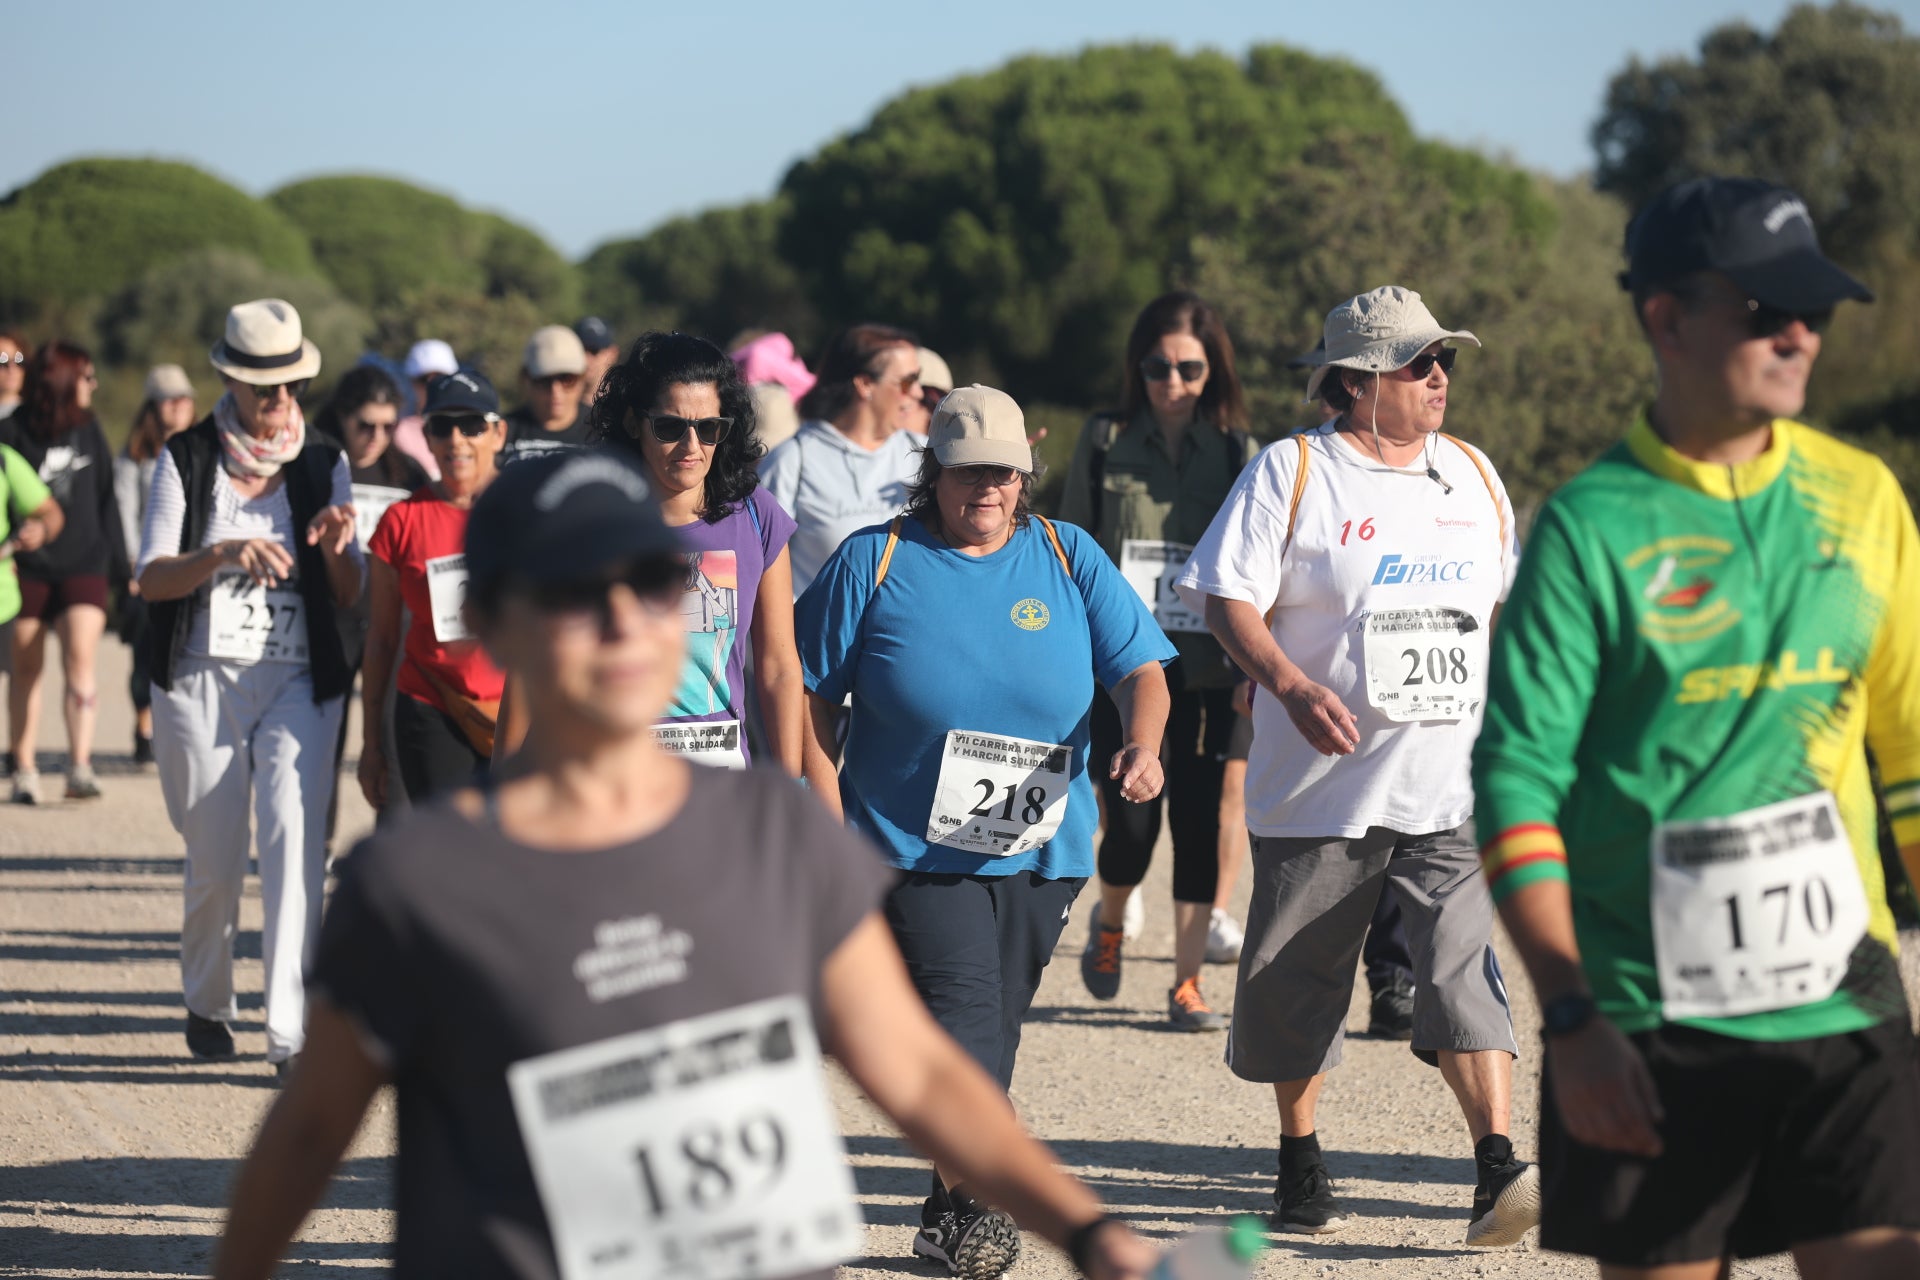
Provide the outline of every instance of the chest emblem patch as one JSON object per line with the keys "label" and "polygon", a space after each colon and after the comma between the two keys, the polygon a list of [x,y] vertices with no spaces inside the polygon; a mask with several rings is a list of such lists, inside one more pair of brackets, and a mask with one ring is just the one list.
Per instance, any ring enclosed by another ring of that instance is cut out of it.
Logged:
{"label": "chest emblem patch", "polygon": [[1028,631],[1038,631],[1043,629],[1050,623],[1050,612],[1043,602],[1034,598],[1027,598],[1018,602],[1011,611],[1011,619],[1016,626]]}
{"label": "chest emblem patch", "polygon": [[1646,639],[1667,643],[1688,643],[1712,639],[1738,624],[1742,614],[1724,595],[1714,596],[1722,564],[1733,554],[1734,546],[1725,540],[1701,536],[1669,537],[1634,551],[1622,564],[1640,602],[1638,629]]}

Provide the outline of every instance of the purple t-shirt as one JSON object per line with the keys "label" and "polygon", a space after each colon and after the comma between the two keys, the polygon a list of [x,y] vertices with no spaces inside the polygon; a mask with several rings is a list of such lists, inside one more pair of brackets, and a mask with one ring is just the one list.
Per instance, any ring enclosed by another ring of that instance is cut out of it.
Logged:
{"label": "purple t-shirt", "polygon": [[757,488],[745,504],[717,522],[680,526],[676,531],[689,551],[691,573],[681,610],[687,636],[687,656],[681,679],[662,723],[677,723],[743,720],[746,706],[745,657],[762,577],[795,533],[796,523],[764,488]]}

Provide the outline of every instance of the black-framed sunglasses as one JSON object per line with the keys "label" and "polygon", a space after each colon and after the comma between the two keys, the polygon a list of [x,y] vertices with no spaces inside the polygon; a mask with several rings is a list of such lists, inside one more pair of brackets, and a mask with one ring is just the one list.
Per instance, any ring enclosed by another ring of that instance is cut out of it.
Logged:
{"label": "black-framed sunglasses", "polygon": [[1191,383],[1197,382],[1204,378],[1209,370],[1206,360],[1184,360],[1175,362],[1159,356],[1150,356],[1140,362],[1140,370],[1145,379],[1152,382],[1168,381],[1176,370],[1184,382]]}
{"label": "black-framed sunglasses", "polygon": [[677,611],[687,586],[686,562],[674,557],[658,557],[626,563],[607,573],[584,578],[537,581],[528,585],[528,597],[536,611],[558,620],[583,621],[590,617],[603,628],[610,623],[610,593],[617,584],[631,589],[649,615],[658,617]]}
{"label": "black-framed sunglasses", "polygon": [[1686,302],[1717,301],[1744,309],[1746,326],[1751,339],[1765,339],[1777,336],[1797,321],[1814,334],[1822,334],[1833,318],[1834,308],[1800,312],[1771,306],[1756,299],[1742,297],[1708,286],[1688,291],[1675,290]]}
{"label": "black-framed sunglasses", "polygon": [[1014,483],[1020,474],[1014,467],[977,464],[950,468],[951,473],[962,486],[976,488],[984,484],[990,484],[995,487],[1003,487]]}
{"label": "black-framed sunglasses", "polygon": [[733,418],[724,416],[693,419],[678,415],[648,413],[640,415],[648,422],[654,439],[664,445],[675,445],[684,439],[690,429],[694,431],[702,445],[710,447],[715,446],[727,437],[734,422]]}
{"label": "black-framed sunglasses", "polygon": [[0,367],[9,364],[24,365],[27,357],[23,351],[15,351],[10,353],[0,353]]}
{"label": "black-framed sunglasses", "polygon": [[277,393],[285,391],[291,399],[297,400],[308,388],[310,379],[299,379],[287,383],[266,385],[241,383],[250,388],[252,396],[263,400],[276,398]]}
{"label": "black-framed sunglasses", "polygon": [[423,424],[423,431],[429,438],[449,438],[456,430],[466,438],[471,439],[481,436],[498,420],[496,415],[482,414],[461,414],[441,413],[428,416]]}
{"label": "black-framed sunglasses", "polygon": [[1458,356],[1458,349],[1446,347],[1436,352],[1425,352],[1403,367],[1413,381],[1424,381],[1430,377],[1433,368],[1437,363],[1442,371],[1450,376]]}

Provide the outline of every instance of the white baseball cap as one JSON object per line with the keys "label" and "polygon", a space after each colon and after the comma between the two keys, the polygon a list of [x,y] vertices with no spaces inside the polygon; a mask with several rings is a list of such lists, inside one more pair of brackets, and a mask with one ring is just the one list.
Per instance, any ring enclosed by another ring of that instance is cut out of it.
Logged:
{"label": "white baseball cap", "polygon": [[450,375],[458,372],[459,366],[454,351],[448,343],[440,339],[423,339],[413,344],[406,357],[403,368],[406,377],[411,380],[433,375]]}

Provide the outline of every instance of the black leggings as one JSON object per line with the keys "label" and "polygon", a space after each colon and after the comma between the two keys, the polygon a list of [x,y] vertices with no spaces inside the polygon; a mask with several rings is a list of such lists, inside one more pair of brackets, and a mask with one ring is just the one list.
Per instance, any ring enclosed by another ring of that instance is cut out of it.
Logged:
{"label": "black leggings", "polygon": [[418,805],[430,796],[474,782],[488,761],[474,749],[458,726],[443,710],[402,693],[396,697],[393,716],[396,760],[409,801]]}
{"label": "black leggings", "polygon": [[1097,694],[1092,708],[1090,768],[1100,781],[1106,812],[1106,831],[1098,854],[1099,877],[1110,886],[1135,886],[1144,879],[1161,830],[1163,798],[1172,827],[1174,901],[1212,905],[1218,885],[1219,810],[1226,761],[1235,723],[1231,688],[1197,690],[1173,689],[1162,755],[1166,778],[1162,798],[1140,804],[1122,799],[1119,782],[1107,777],[1112,757],[1125,743],[1115,703],[1104,693]]}

